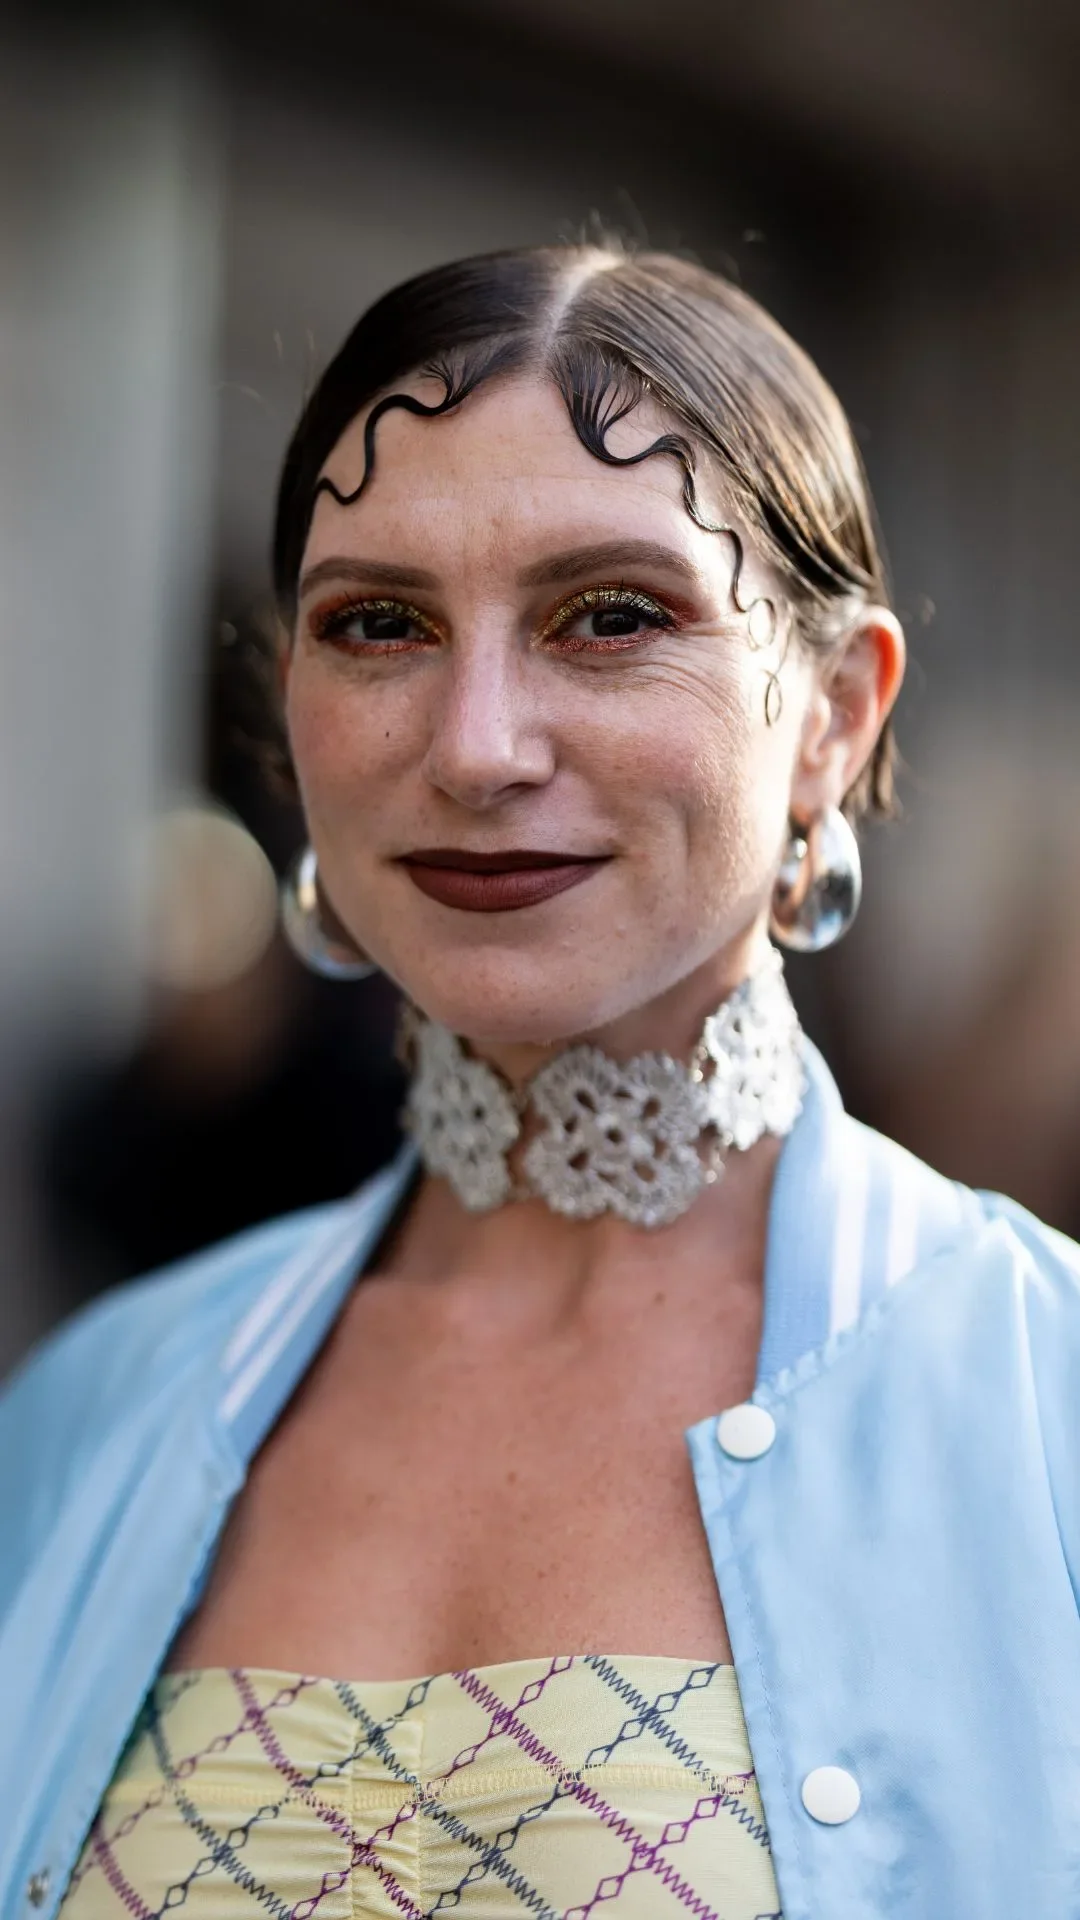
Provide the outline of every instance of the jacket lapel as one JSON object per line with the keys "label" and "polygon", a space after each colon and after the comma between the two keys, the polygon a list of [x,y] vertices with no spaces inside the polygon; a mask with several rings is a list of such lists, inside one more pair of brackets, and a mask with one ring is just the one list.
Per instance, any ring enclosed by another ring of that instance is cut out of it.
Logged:
{"label": "jacket lapel", "polygon": [[[68,1528],[61,1516],[6,1628],[0,1678],[11,1751],[26,1757],[6,1805],[14,1820],[12,1851],[0,1846],[0,1887],[6,1900],[21,1899],[27,1874],[48,1863],[54,1888],[42,1917],[53,1911],[101,1793],[176,1629],[199,1595],[225,1515],[250,1460],[314,1357],[417,1172],[416,1154],[407,1147],[387,1169],[301,1239],[295,1255],[244,1288],[224,1348],[193,1354],[191,1376],[171,1381],[168,1399],[152,1397],[98,1453]],[[755,1395],[776,1391],[789,1369],[833,1340],[969,1217],[975,1201],[846,1117],[827,1069],[808,1045],[806,1105],[780,1156],[770,1212],[763,1335]],[[740,1620],[732,1567],[742,1557],[731,1535],[730,1486],[723,1478],[712,1419],[687,1434],[736,1657],[767,1813],[783,1835],[788,1781],[769,1767],[775,1701],[763,1691],[757,1629]],[[782,1505],[771,1506],[760,1480],[753,1531],[775,1544]],[[73,1630],[70,1604],[77,1591],[79,1619]]]}
{"label": "jacket lapel", "polygon": [[[909,1917],[970,1912],[995,1920],[1038,1906],[995,1904],[971,1895],[988,1877],[973,1855],[962,1869],[952,1839],[984,1832],[957,1805],[966,1772],[985,1764],[950,1701],[950,1675],[994,1664],[991,1618],[974,1591],[992,1570],[974,1558],[966,1624],[953,1636],[940,1632],[939,1593],[956,1572],[953,1528],[986,1497],[986,1450],[957,1428],[958,1382],[949,1376],[964,1345],[977,1243],[988,1232],[980,1201],[845,1114],[833,1081],[815,1049],[807,1048],[808,1085],[803,1112],[782,1153],[773,1190],[767,1247],[763,1336],[753,1400],[771,1414],[776,1437],[751,1459],[730,1458],[718,1442],[715,1417],[699,1421],[686,1434],[703,1522],[725,1614],[786,1920],[861,1920],[870,1912]],[[848,1823],[822,1826],[802,1806],[802,1782],[819,1767],[840,1767],[859,1783],[863,1806]],[[947,1479],[928,1499],[936,1458]]]}
{"label": "jacket lapel", "polygon": [[773,1187],[767,1243],[763,1332],[757,1374],[759,1385],[855,1321],[876,1299],[941,1249],[954,1244],[965,1229],[979,1226],[983,1215],[974,1196],[845,1113],[836,1084],[818,1050],[805,1041],[806,1087],[803,1109],[781,1152]]}
{"label": "jacket lapel", "polygon": [[414,1148],[408,1144],[380,1174],[357,1192],[314,1243],[301,1246],[295,1257],[270,1279],[231,1336],[222,1363],[223,1380],[218,1416],[238,1459],[245,1467],[278,1417],[329,1332],[357,1278],[372,1255],[416,1173],[419,1159]]}

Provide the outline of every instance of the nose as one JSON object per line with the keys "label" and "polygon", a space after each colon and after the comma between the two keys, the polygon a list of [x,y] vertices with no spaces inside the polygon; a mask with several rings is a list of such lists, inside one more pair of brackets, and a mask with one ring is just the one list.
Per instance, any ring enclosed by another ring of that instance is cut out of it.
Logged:
{"label": "nose", "polygon": [[486,811],[522,790],[547,784],[556,765],[553,743],[536,698],[530,694],[527,664],[511,657],[510,648],[477,640],[475,644],[460,647],[450,661],[436,704],[430,738],[421,768],[426,779],[443,793],[472,810]]}

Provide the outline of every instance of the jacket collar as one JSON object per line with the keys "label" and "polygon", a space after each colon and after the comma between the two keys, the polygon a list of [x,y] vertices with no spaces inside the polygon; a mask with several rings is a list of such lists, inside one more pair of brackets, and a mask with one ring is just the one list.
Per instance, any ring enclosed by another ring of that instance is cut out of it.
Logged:
{"label": "jacket collar", "polygon": [[856,1321],[873,1300],[959,1236],[979,1215],[972,1193],[937,1174],[904,1149],[846,1114],[836,1084],[816,1047],[804,1041],[807,1084],[802,1112],[780,1155],[771,1198],[766,1257],[764,1323],[757,1378],[760,1385]]}
{"label": "jacket collar", "polygon": [[[846,1114],[835,1082],[816,1047],[804,1039],[806,1086],[803,1108],[780,1153],[771,1199],[766,1252],[764,1320],[757,1375],[759,1386],[856,1319],[866,1306],[936,1250],[952,1242],[971,1214],[973,1197]],[[224,1356],[220,1417],[240,1461],[246,1466],[316,1354],[419,1169],[418,1154],[410,1142],[382,1172],[342,1204],[272,1277],[232,1332]]]}

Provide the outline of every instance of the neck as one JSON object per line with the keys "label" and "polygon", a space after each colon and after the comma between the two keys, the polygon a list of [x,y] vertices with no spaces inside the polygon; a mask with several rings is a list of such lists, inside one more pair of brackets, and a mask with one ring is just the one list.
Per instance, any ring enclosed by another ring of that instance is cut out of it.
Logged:
{"label": "neck", "polygon": [[682,1061],[688,1059],[700,1036],[704,1020],[760,965],[769,945],[764,926],[757,924],[651,1001],[589,1031],[568,1034],[546,1044],[468,1037],[469,1053],[496,1068],[514,1087],[522,1087],[547,1061],[570,1046],[585,1043],[595,1045],[614,1060],[624,1062],[641,1053],[662,1052]]}
{"label": "neck", "polygon": [[744,1154],[732,1156],[722,1182],[704,1191],[688,1212],[667,1226],[646,1233],[609,1214],[585,1222],[559,1216],[537,1199],[477,1215],[461,1209],[446,1181],[425,1176],[393,1242],[386,1247],[379,1271],[422,1289],[426,1298],[433,1288],[488,1328],[493,1338],[536,1338],[556,1328],[614,1328],[655,1309],[689,1312],[705,1329],[725,1304],[734,1300],[760,1325],[770,1199],[783,1141],[770,1135]]}
{"label": "neck", "polygon": [[450,1031],[407,1010],[404,1033],[414,1069],[404,1116],[429,1172],[446,1177],[466,1211],[479,1214],[535,1199],[574,1222],[590,1222],[609,1212],[636,1228],[654,1229],[671,1224],[721,1179],[733,1151],[743,1155],[766,1136],[787,1134],[800,1109],[804,1080],[798,1020],[782,978],[779,957],[771,950],[703,1020],[687,1060],[677,1059],[676,1044],[640,1051],[622,1062],[594,1044],[563,1048],[517,1089],[491,1062],[475,1058]]}
{"label": "neck", "polygon": [[[774,956],[745,951],[697,972],[639,1018],[587,1036],[595,1045],[540,1052],[538,1072],[534,1052],[477,1061],[445,1029],[422,1021],[406,1026],[416,1058],[406,1115],[430,1177],[425,1180],[383,1264],[412,1281],[451,1282],[512,1316],[556,1318],[585,1303],[614,1314],[640,1289],[687,1291],[706,1312],[711,1288],[726,1269],[737,1294],[759,1307],[770,1193],[781,1145],[801,1105],[803,1076],[798,1023]],[[507,1086],[509,1064],[530,1084]],[[625,1052],[620,1063],[609,1050],[618,1043]]]}

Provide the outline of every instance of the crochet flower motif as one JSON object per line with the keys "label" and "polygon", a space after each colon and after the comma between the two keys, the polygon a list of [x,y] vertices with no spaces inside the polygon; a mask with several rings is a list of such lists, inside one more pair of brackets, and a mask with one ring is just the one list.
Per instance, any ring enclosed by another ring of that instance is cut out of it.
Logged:
{"label": "crochet flower motif", "polygon": [[[549,1061],[517,1095],[497,1071],[472,1057],[453,1033],[413,1012],[404,1029],[414,1072],[403,1118],[429,1171],[447,1178],[461,1203],[471,1211],[485,1211],[531,1192],[560,1213],[585,1220],[610,1210],[636,1226],[660,1226],[678,1217],[722,1170],[725,1148],[747,1149],[765,1133],[788,1134],[802,1105],[805,1083],[800,1026],[783,978],[781,956],[772,948],[764,964],[707,1021],[689,1067],[662,1053],[644,1054],[621,1066],[593,1046],[579,1045]],[[516,1182],[507,1154],[522,1135],[522,1114],[529,1110],[540,1127],[521,1155],[522,1182]]]}
{"label": "crochet flower motif", "polygon": [[530,1084],[531,1105],[546,1129],[529,1144],[522,1164],[530,1186],[555,1211],[578,1218],[592,1218],[609,1209],[637,1226],[659,1226],[684,1211],[705,1184],[706,1174],[697,1145],[709,1118],[704,1089],[693,1081],[684,1066],[664,1054],[645,1055],[619,1066],[598,1049],[583,1045],[568,1050],[539,1071]]}
{"label": "crochet flower motif", "polygon": [[742,984],[705,1024],[700,1051],[707,1075],[703,1081],[709,1119],[722,1144],[744,1152],[764,1134],[787,1135],[801,1110],[805,1087],[800,1025],[784,980],[780,955],[772,948],[764,967]]}
{"label": "crochet flower motif", "polygon": [[406,1123],[430,1172],[445,1176],[465,1209],[484,1212],[511,1198],[512,1180],[505,1153],[520,1135],[520,1121],[510,1091],[499,1075],[484,1063],[468,1056],[454,1034],[438,1023],[422,1021],[415,1034],[415,1068],[406,1106]]}

